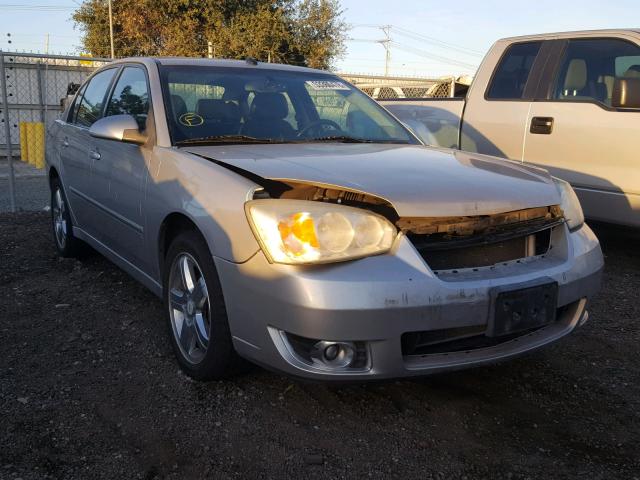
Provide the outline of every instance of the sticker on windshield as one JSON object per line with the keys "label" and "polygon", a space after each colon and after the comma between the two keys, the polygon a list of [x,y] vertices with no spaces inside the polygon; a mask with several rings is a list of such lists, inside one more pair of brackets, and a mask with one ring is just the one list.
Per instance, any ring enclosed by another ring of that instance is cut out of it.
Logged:
{"label": "sticker on windshield", "polygon": [[200,126],[204,123],[204,119],[196,113],[192,112],[188,112],[180,116],[178,120],[182,125],[190,127]]}
{"label": "sticker on windshield", "polygon": [[305,83],[312,89],[317,91],[324,90],[350,90],[349,86],[339,81],[306,81]]}

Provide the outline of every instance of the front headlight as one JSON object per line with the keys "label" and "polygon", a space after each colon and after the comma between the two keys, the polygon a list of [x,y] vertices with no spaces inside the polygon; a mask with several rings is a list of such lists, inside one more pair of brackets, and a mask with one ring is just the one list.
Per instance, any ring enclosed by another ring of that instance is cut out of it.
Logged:
{"label": "front headlight", "polygon": [[245,210],[254,233],[269,260],[276,263],[295,264],[327,263],[341,261],[383,253],[389,251],[397,234],[396,228],[384,217],[362,209],[336,204],[299,200],[275,199],[263,199],[246,202]]}
{"label": "front headlight", "polygon": [[563,212],[569,228],[572,231],[581,227],[584,223],[584,215],[578,198],[570,184],[565,181],[555,177],[552,177],[560,194],[561,198],[560,206]]}

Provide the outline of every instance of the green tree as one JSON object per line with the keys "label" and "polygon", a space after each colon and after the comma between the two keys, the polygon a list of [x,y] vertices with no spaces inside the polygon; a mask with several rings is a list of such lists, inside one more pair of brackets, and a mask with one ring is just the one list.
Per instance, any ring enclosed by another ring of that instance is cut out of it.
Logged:
{"label": "green tree", "polygon": [[[342,11],[338,0],[113,0],[114,47],[116,56],[207,56],[207,42],[212,41],[215,57],[242,58],[250,56],[260,60],[311,66],[317,68],[329,68],[334,60],[343,54],[347,26],[342,17]],[[73,15],[73,19],[83,32],[83,51],[96,56],[106,56],[110,54],[107,0],[85,0]]]}

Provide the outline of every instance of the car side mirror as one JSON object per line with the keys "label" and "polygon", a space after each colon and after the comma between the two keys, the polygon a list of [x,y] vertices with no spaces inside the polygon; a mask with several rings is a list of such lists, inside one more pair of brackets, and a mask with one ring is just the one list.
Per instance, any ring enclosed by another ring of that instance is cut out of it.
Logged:
{"label": "car side mirror", "polygon": [[616,108],[629,109],[640,109],[640,78],[615,78],[612,94],[612,106]]}
{"label": "car side mirror", "polygon": [[101,118],[94,123],[89,130],[89,134],[94,137],[108,140],[112,140],[140,145],[146,143],[147,136],[140,131],[138,124],[134,117],[130,115],[114,115]]}

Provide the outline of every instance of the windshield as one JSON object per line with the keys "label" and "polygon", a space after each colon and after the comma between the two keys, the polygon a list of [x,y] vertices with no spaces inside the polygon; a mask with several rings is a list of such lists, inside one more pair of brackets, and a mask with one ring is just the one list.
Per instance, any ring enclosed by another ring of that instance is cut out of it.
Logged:
{"label": "windshield", "polygon": [[161,77],[169,126],[173,143],[177,145],[200,143],[250,143],[327,142],[419,143],[401,124],[364,93],[333,75],[275,70],[204,66],[161,66]]}

